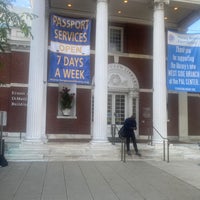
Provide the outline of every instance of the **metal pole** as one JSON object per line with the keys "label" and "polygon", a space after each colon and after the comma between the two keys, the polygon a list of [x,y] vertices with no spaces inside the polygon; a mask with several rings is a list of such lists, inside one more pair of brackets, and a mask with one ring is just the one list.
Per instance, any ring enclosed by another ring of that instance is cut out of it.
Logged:
{"label": "metal pole", "polygon": [[167,140],[167,162],[169,162],[169,147],[170,143],[169,145],[169,140]]}
{"label": "metal pole", "polygon": [[1,120],[0,125],[1,123],[1,129],[0,138],[2,141],[3,131],[3,112],[0,112],[1,116]]}
{"label": "metal pole", "polygon": [[125,144],[125,138],[123,141],[124,146],[123,151],[124,149],[123,154],[124,158],[124,162],[126,162],[126,157]]}
{"label": "metal pole", "polygon": [[1,119],[0,126],[1,124],[0,137],[0,166],[3,167],[7,166],[8,164],[8,163],[4,156],[4,147],[3,132],[3,112],[0,112]]}
{"label": "metal pole", "polygon": [[111,134],[112,138],[111,141],[112,139],[112,144],[115,145],[115,141],[116,129],[116,124],[111,124]]}
{"label": "metal pole", "polygon": [[165,140],[163,140],[163,161],[165,161]]}
{"label": "metal pole", "polygon": [[115,145],[115,141],[116,131],[116,124],[114,124],[114,128],[113,139],[113,145]]}
{"label": "metal pole", "polygon": [[0,112],[1,114],[1,123],[0,121],[1,125],[0,138],[0,148],[1,146],[0,151],[0,155],[3,155],[3,139],[2,141],[3,133],[3,112]]}
{"label": "metal pole", "polygon": [[123,140],[121,140],[121,162],[123,159]]}
{"label": "metal pole", "polygon": [[115,125],[111,124],[111,134],[112,138],[111,141],[112,139],[112,144],[114,144],[114,126]]}

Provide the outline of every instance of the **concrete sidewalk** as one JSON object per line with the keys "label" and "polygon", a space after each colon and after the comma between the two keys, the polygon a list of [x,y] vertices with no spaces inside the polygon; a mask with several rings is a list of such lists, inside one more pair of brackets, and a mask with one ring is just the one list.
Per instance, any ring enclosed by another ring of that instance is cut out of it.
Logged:
{"label": "concrete sidewalk", "polygon": [[199,162],[196,160],[173,161],[169,163],[161,161],[151,160],[140,160],[134,161],[132,160],[125,163],[118,161],[69,161],[47,162],[10,162],[8,167],[0,168],[0,199],[3,200],[200,200],[200,169]]}

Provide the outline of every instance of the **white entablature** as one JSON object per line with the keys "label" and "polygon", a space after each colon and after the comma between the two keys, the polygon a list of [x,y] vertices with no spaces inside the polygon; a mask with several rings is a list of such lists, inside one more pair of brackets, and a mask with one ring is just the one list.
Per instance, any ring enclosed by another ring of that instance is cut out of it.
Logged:
{"label": "white entablature", "polygon": [[179,2],[192,4],[196,4],[200,5],[200,1],[198,0],[169,0],[172,2]]}

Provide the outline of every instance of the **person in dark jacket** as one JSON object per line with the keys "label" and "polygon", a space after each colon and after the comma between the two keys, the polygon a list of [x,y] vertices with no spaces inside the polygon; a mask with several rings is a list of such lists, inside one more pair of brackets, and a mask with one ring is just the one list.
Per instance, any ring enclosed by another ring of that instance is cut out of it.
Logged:
{"label": "person in dark jacket", "polygon": [[134,115],[132,115],[132,116],[126,119],[124,123],[125,130],[126,134],[126,139],[127,151],[128,155],[131,155],[130,146],[130,140],[132,140],[134,149],[136,154],[136,155],[141,156],[141,155],[138,150],[137,145],[137,143],[135,135],[134,130],[137,130],[137,125]]}

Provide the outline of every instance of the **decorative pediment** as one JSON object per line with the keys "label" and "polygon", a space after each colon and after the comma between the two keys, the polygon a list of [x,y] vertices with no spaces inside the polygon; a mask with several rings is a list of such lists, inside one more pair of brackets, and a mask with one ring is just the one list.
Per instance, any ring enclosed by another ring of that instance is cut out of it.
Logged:
{"label": "decorative pediment", "polygon": [[138,81],[135,75],[130,69],[123,65],[114,63],[108,65],[108,88],[111,89],[127,89],[136,91],[139,90],[139,86]]}

